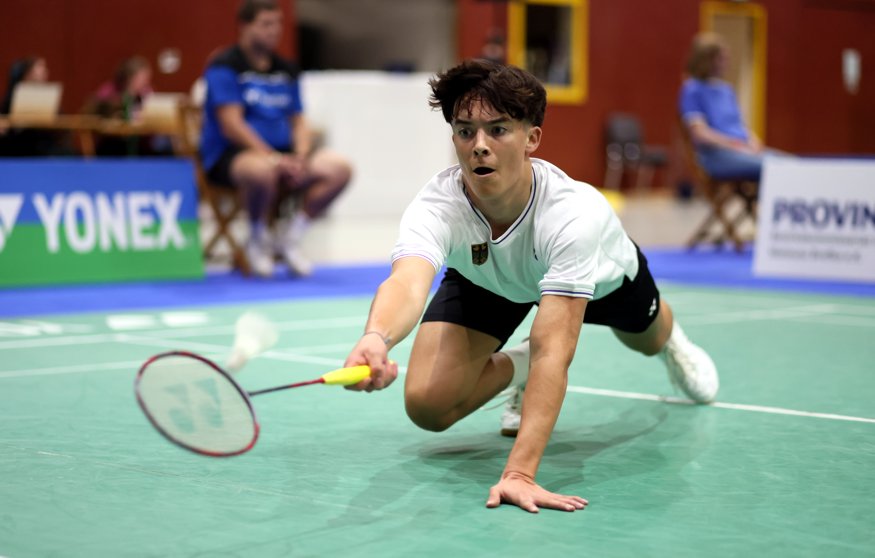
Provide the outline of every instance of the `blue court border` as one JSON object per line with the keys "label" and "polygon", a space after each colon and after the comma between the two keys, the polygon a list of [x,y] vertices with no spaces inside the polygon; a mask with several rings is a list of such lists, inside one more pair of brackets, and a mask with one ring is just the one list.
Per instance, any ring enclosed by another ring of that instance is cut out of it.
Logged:
{"label": "blue court border", "polygon": [[[137,310],[155,308],[204,306],[308,298],[363,296],[372,295],[381,282],[388,276],[390,268],[388,263],[317,267],[313,276],[294,279],[278,268],[274,277],[267,279],[246,278],[235,272],[209,272],[203,280],[102,284],[0,289],[0,317],[25,317],[103,311]],[[689,251],[681,249],[643,249],[656,280],[679,284],[849,296],[875,297],[875,283],[848,283],[829,281],[789,280],[754,277],[752,273],[752,251],[737,253],[730,251]]]}

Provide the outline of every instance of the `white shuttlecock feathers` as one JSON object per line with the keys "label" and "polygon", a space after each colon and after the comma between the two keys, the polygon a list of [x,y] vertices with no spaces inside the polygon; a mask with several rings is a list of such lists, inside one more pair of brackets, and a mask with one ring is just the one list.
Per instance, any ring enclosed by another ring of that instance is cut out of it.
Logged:
{"label": "white shuttlecock feathers", "polygon": [[272,347],[278,341],[278,331],[275,325],[263,315],[253,312],[246,312],[237,320],[235,328],[235,337],[231,352],[226,363],[226,369],[230,372],[238,372],[251,359]]}

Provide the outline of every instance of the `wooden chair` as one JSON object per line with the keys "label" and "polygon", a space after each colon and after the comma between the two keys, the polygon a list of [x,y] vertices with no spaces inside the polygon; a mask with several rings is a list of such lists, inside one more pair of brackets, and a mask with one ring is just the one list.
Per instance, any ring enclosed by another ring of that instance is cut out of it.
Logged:
{"label": "wooden chair", "polygon": [[704,243],[712,243],[720,249],[725,242],[730,242],[739,253],[743,250],[745,242],[752,241],[753,237],[742,237],[738,228],[748,220],[755,226],[759,186],[758,182],[745,179],[719,179],[711,177],[699,162],[689,128],[681,117],[679,123],[685,157],[697,185],[710,207],[710,212],[687,242],[687,247],[691,250]]}
{"label": "wooden chair", "polygon": [[230,251],[233,266],[246,276],[251,275],[251,266],[241,243],[234,238],[231,229],[232,222],[244,212],[243,202],[236,190],[210,182],[201,163],[198,150],[202,117],[202,108],[184,100],[179,107],[179,116],[182,130],[179,151],[192,159],[194,165],[197,185],[200,198],[209,208],[216,225],[216,229],[204,244],[203,253],[206,259],[212,258],[221,242],[226,243]]}

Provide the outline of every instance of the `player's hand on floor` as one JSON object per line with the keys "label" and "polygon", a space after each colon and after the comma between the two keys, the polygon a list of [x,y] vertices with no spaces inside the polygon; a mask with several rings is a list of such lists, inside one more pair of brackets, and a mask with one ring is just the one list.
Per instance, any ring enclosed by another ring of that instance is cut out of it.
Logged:
{"label": "player's hand on floor", "polygon": [[385,343],[380,335],[364,335],[347,358],[344,366],[353,366],[365,364],[371,367],[371,375],[357,384],[345,387],[350,390],[370,392],[383,389],[392,384],[397,377],[398,373],[397,363],[388,359],[388,351]]}
{"label": "player's hand on floor", "polygon": [[498,507],[502,503],[512,504],[532,513],[538,513],[540,508],[546,508],[571,512],[584,509],[588,503],[586,499],[576,496],[569,496],[552,493],[544,489],[535,483],[533,479],[526,475],[514,472],[509,472],[504,474],[498,484],[491,488],[487,502],[487,507],[492,508]]}

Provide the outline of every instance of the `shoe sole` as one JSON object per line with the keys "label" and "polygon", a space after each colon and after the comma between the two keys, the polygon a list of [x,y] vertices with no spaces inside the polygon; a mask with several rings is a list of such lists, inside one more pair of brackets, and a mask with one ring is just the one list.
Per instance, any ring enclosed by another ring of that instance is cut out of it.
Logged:
{"label": "shoe sole", "polygon": [[513,438],[517,437],[518,433],[518,429],[510,429],[502,428],[500,431],[501,436],[508,437],[513,437]]}

